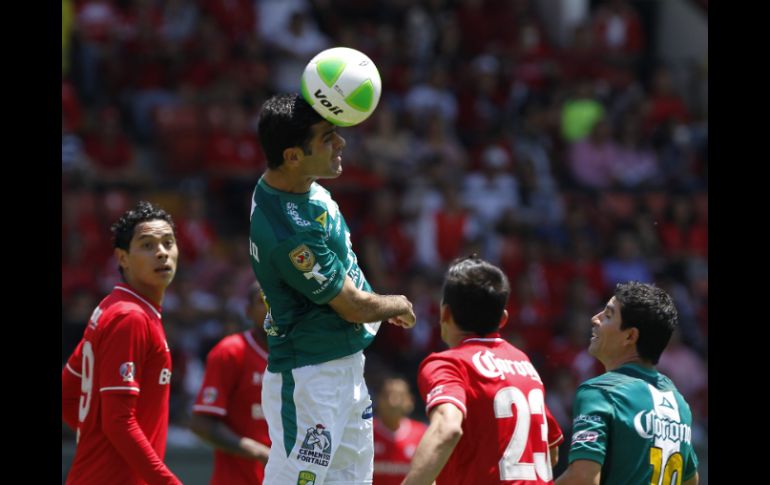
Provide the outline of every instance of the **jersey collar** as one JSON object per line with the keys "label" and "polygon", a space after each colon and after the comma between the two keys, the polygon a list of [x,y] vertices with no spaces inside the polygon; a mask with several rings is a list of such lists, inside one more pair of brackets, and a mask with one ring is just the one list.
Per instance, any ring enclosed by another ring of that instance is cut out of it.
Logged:
{"label": "jersey collar", "polygon": [[139,301],[143,303],[151,309],[158,319],[161,319],[161,307],[154,304],[149,301],[143,297],[135,290],[126,284],[120,283],[115,285],[115,289],[129,294]]}
{"label": "jersey collar", "polygon": [[259,188],[270,194],[282,197],[289,200],[293,200],[298,202],[305,201],[309,199],[314,189],[315,181],[311,186],[309,191],[304,193],[296,193],[279,190],[270,186],[264,181],[264,177],[260,177],[258,184]]}
{"label": "jersey collar", "polygon": [[501,337],[499,332],[494,332],[481,336],[468,336],[461,340],[460,345],[464,344],[468,342],[496,343],[505,341]]}

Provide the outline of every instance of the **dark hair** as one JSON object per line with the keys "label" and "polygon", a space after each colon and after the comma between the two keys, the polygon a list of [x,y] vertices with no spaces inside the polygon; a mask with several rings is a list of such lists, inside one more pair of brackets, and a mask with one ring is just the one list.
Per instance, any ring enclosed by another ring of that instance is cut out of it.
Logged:
{"label": "dark hair", "polygon": [[267,164],[270,169],[278,169],[283,163],[283,153],[287,148],[300,147],[307,154],[309,141],[312,137],[311,126],[324,120],[298,93],[291,94],[278,94],[268,99],[263,105],[259,116],[258,129],[261,145],[267,160]]}
{"label": "dark hair", "polygon": [[[111,231],[113,234],[113,247],[128,251],[134,234],[135,227],[141,223],[154,220],[162,220],[167,222],[171,227],[172,231],[176,234],[176,229],[173,221],[170,215],[162,209],[154,206],[149,202],[145,201],[140,201],[136,207],[125,212],[111,227]],[[123,269],[119,266],[119,271],[123,276]]]}
{"label": "dark hair", "polygon": [[455,260],[447,271],[443,289],[442,303],[447,305],[456,323],[460,329],[483,335],[497,330],[510,293],[510,284],[504,273],[497,267],[481,259],[474,254],[467,257]]}
{"label": "dark hair", "polygon": [[668,343],[673,332],[678,325],[678,315],[672,298],[663,290],[653,285],[637,282],[617,283],[614,294],[616,301],[620,304],[621,328],[626,329],[632,327],[639,329],[639,336],[636,346],[640,357],[651,362],[657,364],[662,353]]}

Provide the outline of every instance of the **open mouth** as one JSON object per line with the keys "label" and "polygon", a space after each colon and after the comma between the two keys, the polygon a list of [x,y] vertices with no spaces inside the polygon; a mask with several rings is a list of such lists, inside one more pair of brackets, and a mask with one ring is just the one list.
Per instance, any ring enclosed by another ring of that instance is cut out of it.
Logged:
{"label": "open mouth", "polygon": [[155,272],[160,273],[169,273],[172,271],[172,267],[168,265],[166,265],[159,268],[155,269]]}

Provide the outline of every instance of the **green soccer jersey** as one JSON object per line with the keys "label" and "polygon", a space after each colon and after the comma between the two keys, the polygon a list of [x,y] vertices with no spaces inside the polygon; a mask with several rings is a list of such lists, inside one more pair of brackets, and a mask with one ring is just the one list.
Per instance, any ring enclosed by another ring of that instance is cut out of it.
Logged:
{"label": "green soccer jersey", "polygon": [[602,465],[601,484],[665,485],[681,483],[695,475],[698,461],[692,446],[691,435],[692,415],[689,407],[670,379],[657,371],[632,364],[628,364],[582,383],[578,389],[573,407],[573,432],[568,462],[581,459],[592,460]]}
{"label": "green soccer jersey", "polygon": [[330,193],[317,183],[313,183],[308,193],[299,194],[285,192],[269,187],[261,177],[253,193],[250,233],[250,258],[253,270],[263,289],[269,309],[265,325],[269,348],[268,371],[281,372],[295,368],[324,362],[350,355],[369,346],[379,327],[379,323],[353,324],[342,319],[328,304],[341,290],[347,274],[358,288],[371,293],[371,288],[358,265],[356,256],[352,250],[349,229]]}

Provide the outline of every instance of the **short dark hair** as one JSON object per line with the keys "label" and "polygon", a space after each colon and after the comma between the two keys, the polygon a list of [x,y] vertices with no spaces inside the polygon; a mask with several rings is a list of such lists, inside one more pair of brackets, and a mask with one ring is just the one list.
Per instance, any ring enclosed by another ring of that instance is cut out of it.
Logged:
{"label": "short dark hair", "polygon": [[325,120],[298,93],[274,95],[263,104],[259,117],[258,130],[261,145],[267,160],[267,164],[270,169],[278,169],[283,163],[283,153],[287,148],[300,147],[306,154],[309,148],[309,141],[312,137],[311,126]]}
{"label": "short dark hair", "polygon": [[167,222],[171,227],[172,231],[176,234],[176,229],[172,217],[164,210],[146,201],[139,201],[136,207],[125,212],[111,227],[111,231],[113,234],[113,247],[128,251],[134,234],[135,227],[141,223],[154,220],[162,220]]}
{"label": "short dark hair", "polygon": [[672,334],[678,325],[678,314],[672,299],[664,290],[653,285],[633,281],[626,283],[620,283],[616,285],[614,296],[616,300],[620,305],[621,329],[625,329],[633,327],[639,329],[639,336],[636,346],[640,357],[651,362],[657,364],[662,353],[669,341]]}
{"label": "short dark hair", "polygon": [[454,320],[460,329],[483,335],[497,330],[510,293],[510,285],[507,277],[499,268],[473,254],[467,257],[455,260],[447,271],[443,288],[442,303],[448,306]]}

